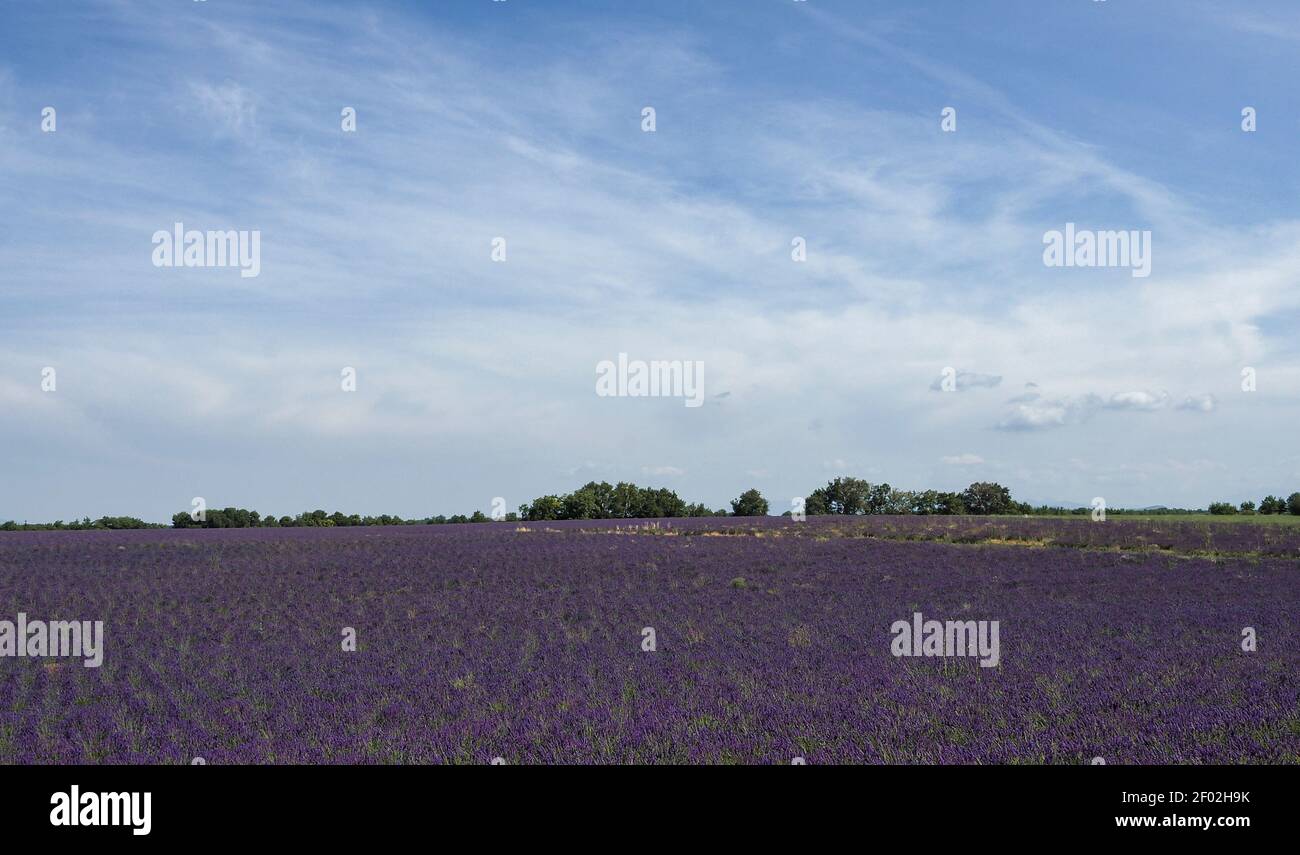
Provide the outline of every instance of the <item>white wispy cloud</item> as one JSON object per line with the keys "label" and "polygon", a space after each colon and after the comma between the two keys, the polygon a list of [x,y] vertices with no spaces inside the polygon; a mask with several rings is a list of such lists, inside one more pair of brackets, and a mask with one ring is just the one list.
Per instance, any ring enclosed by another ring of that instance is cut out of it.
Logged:
{"label": "white wispy cloud", "polygon": [[189,85],[190,102],[196,108],[201,119],[206,119],[209,124],[226,133],[237,136],[254,130],[256,126],[257,109],[254,97],[247,89],[232,81],[225,81],[215,84],[204,81],[191,81]]}
{"label": "white wispy cloud", "polygon": [[1204,393],[1202,394],[1195,394],[1186,396],[1178,405],[1178,409],[1209,413],[1215,410],[1217,406],[1217,398],[1212,394]]}
{"label": "white wispy cloud", "polygon": [[655,466],[643,466],[641,470],[642,474],[657,476],[680,476],[686,474],[686,470],[678,467],[666,465],[659,465]]}

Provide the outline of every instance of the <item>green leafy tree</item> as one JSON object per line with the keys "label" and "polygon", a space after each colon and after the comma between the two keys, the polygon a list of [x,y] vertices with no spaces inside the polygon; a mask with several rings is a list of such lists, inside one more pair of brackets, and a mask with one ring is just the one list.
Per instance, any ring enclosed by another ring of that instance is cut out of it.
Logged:
{"label": "green leafy tree", "polygon": [[865,513],[873,487],[867,482],[853,477],[837,477],[827,483],[825,487],[816,489],[805,499],[805,512],[809,514],[830,514],[853,515]]}
{"label": "green leafy tree", "polygon": [[683,517],[686,511],[686,503],[672,491],[665,488],[655,489],[643,488],[639,491],[635,508],[635,518],[650,518]]}
{"label": "green leafy tree", "polygon": [[889,503],[893,488],[887,483],[877,485],[869,485],[866,500],[865,512],[869,514],[885,514],[889,512]]}
{"label": "green leafy tree", "polygon": [[1268,495],[1259,503],[1259,513],[1266,515],[1287,513],[1287,506],[1285,500],[1272,495]]}
{"label": "green leafy tree", "polygon": [[977,482],[970,485],[962,494],[962,501],[966,509],[967,513],[979,515],[994,515],[1014,512],[1015,506],[1008,489],[996,483],[990,482]]}
{"label": "green leafy tree", "polygon": [[915,502],[916,493],[912,491],[891,489],[886,499],[885,513],[899,515],[912,513]]}
{"label": "green leafy tree", "polygon": [[610,518],[626,519],[634,517],[639,491],[636,486],[627,482],[619,482],[613,489],[610,500]]}
{"label": "green leafy tree", "polygon": [[818,488],[805,498],[805,505],[804,510],[807,515],[825,515],[831,513],[827,492],[825,488]]}
{"label": "green leafy tree", "polygon": [[767,501],[756,488],[751,488],[743,493],[731,502],[733,515],[742,517],[759,516],[768,516],[769,505]]}
{"label": "green leafy tree", "polygon": [[601,511],[596,493],[581,487],[580,489],[563,497],[562,502],[562,519],[575,520],[601,519]]}
{"label": "green leafy tree", "polygon": [[559,497],[552,495],[536,498],[530,505],[521,506],[521,516],[527,521],[541,521],[561,519],[564,512],[564,504]]}
{"label": "green leafy tree", "polygon": [[912,495],[912,500],[909,512],[920,515],[931,515],[939,513],[939,492],[932,490],[916,491]]}
{"label": "green leafy tree", "polygon": [[615,498],[616,488],[606,482],[593,482],[588,483],[574,492],[584,494],[588,497],[584,502],[589,501],[595,508],[593,516],[588,518],[607,519],[615,516]]}

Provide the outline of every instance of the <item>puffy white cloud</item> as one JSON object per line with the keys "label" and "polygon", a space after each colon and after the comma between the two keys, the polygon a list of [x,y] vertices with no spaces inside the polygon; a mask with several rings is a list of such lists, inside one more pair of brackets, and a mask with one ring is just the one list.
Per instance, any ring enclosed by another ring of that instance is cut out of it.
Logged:
{"label": "puffy white cloud", "polygon": [[1156,392],[1133,391],[1113,394],[1104,405],[1107,409],[1122,410],[1136,410],[1149,411],[1163,408],[1168,404],[1169,396],[1167,392],[1162,391]]}
{"label": "puffy white cloud", "polygon": [[1041,398],[1016,404],[997,426],[1003,430],[1028,431],[1060,427],[1085,421],[1103,404],[1098,396],[1090,394],[1076,397],[1047,399]]}

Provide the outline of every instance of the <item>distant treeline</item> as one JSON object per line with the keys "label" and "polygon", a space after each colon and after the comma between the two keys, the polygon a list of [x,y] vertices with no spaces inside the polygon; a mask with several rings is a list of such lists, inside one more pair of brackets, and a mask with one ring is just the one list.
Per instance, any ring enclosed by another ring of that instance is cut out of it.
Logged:
{"label": "distant treeline", "polygon": [[992,515],[1033,512],[1029,506],[1015,501],[1006,487],[992,482],[976,482],[959,493],[930,490],[914,491],[896,489],[887,483],[875,484],[854,477],[839,477],[812,491],[805,499],[805,512],[810,515],[837,514],[845,515],[874,514],[958,515],[971,514]]}
{"label": "distant treeline", "polygon": [[[564,496],[546,495],[520,506],[518,517],[528,521],[660,518],[729,516],[726,510],[713,510],[702,504],[688,504],[674,492],[665,488],[642,488],[627,482],[612,485],[603,481],[589,483]],[[767,504],[763,502],[761,511],[738,515],[761,515],[767,513]],[[733,510],[738,507],[738,499],[732,502]],[[757,494],[757,490],[744,495]]]}
{"label": "distant treeline", "polygon": [[[994,482],[976,482],[959,492],[897,489],[887,483],[875,484],[853,477],[837,477],[804,496],[802,510],[806,515],[864,515],[868,514],[1085,516],[1093,513],[1094,508],[1039,505],[1016,501],[1006,487]],[[519,517],[524,520],[636,519],[653,517],[760,516],[769,514],[769,503],[758,490],[752,488],[731,501],[731,512],[709,509],[701,504],[688,505],[670,490],[641,488],[629,483],[591,482],[564,496],[547,495],[519,507]],[[1258,513],[1300,513],[1300,494],[1294,494],[1286,501],[1270,497],[1260,504]],[[1107,515],[1180,515],[1206,512],[1199,509],[1158,508],[1138,509],[1106,508]],[[1210,505],[1210,513],[1239,512],[1231,506]],[[1255,505],[1248,501],[1240,507],[1240,513],[1255,513]],[[798,512],[797,499],[781,515],[788,516]]]}
{"label": "distant treeline", "polygon": [[62,530],[112,530],[166,528],[165,524],[149,523],[134,517],[104,517],[94,520],[86,517],[80,521],[65,522],[61,520],[50,523],[17,523],[11,520],[0,524],[0,531],[39,531]]}
{"label": "distant treeline", "polygon": [[[910,514],[925,515],[1007,515],[1062,516],[1091,514],[1093,508],[1035,505],[1015,501],[1006,487],[992,482],[976,482],[959,492],[902,490],[852,477],[837,477],[803,497],[802,511],[808,515]],[[711,509],[701,503],[689,504],[667,488],[644,488],[628,482],[613,484],[592,481],[568,494],[543,496],[520,506],[518,512],[501,513],[502,522],[525,521],[760,516],[769,514],[769,503],[756,488],[748,490],[730,502],[731,510]],[[366,516],[314,510],[291,516],[277,516],[239,508],[205,510],[199,518],[187,510],[173,515],[173,528],[330,527],[492,523],[493,518],[477,510],[472,513],[409,519],[391,515]],[[100,530],[166,528],[134,517],[108,517],[49,523],[0,523],[0,531]],[[1211,503],[1209,514],[1300,514],[1300,491],[1284,500],[1270,495],[1258,503]],[[1133,509],[1107,508],[1107,515],[1152,515],[1206,513],[1201,510],[1161,508]],[[793,501],[783,516],[799,512],[797,502]]]}
{"label": "distant treeline", "polygon": [[[726,510],[711,510],[703,505],[688,505],[671,490],[644,488],[624,483],[615,486],[593,482],[563,497],[546,496],[521,506],[518,512],[503,513],[499,521],[623,518],[649,518],[730,515]],[[460,514],[408,519],[391,515],[365,516],[320,510],[304,512],[293,517],[264,515],[254,511],[230,507],[206,510],[198,520],[192,512],[179,512],[172,517],[172,526],[178,528],[319,527],[336,527],[394,525],[425,525],[493,522],[492,517],[478,510],[469,515]]]}
{"label": "distant treeline", "polygon": [[[468,516],[461,514],[409,519],[387,514],[375,516],[345,515],[340,512],[327,513],[323,510],[306,511],[295,516],[262,515],[256,511],[229,507],[222,509],[210,509],[203,512],[200,520],[191,512],[179,512],[172,517],[173,528],[240,528],[263,527],[341,527],[364,526],[417,525],[477,522],[491,522],[491,518],[478,510]],[[518,514],[510,513],[503,518],[507,521],[518,521]]]}
{"label": "distant treeline", "polygon": [[1285,500],[1271,495],[1264,497],[1257,506],[1254,502],[1246,501],[1237,506],[1227,502],[1217,502],[1209,504],[1209,513],[1216,515],[1234,515],[1238,514],[1249,515],[1258,514],[1262,515],[1283,514],[1300,515],[1300,492],[1293,493]]}
{"label": "distant treeline", "polygon": [[[1092,509],[1032,505],[1015,501],[1006,487],[993,482],[976,482],[959,492],[899,490],[886,483],[874,484],[854,477],[837,477],[803,497],[802,511],[807,515],[911,514],[926,515],[1004,515],[1008,514],[1053,515],[1091,514]],[[519,517],[527,521],[546,520],[628,519],[654,517],[761,516],[769,514],[769,501],[756,489],[750,489],[731,501],[731,511],[709,509],[701,504],[689,505],[667,489],[651,490],[627,483],[590,482],[574,492],[561,496],[547,495],[519,507]],[[798,511],[797,501],[791,499],[791,506],[781,514],[787,517]],[[1107,513],[1153,513],[1148,511],[1114,510]],[[1182,510],[1160,509],[1154,513],[1189,513]]]}
{"label": "distant treeline", "polygon": [[[959,493],[932,491],[905,491],[851,477],[839,477],[810,492],[804,499],[801,509],[793,499],[784,516],[801,511],[808,515],[847,514],[990,514],[1031,513],[1032,509],[1013,500],[1008,489],[993,483],[976,483]],[[653,517],[760,516],[769,514],[769,503],[757,489],[750,489],[731,502],[732,511],[712,510],[701,504],[689,505],[670,490],[641,488],[629,483],[591,482],[564,496],[547,495],[520,507],[519,516],[527,521],[548,520],[631,519]]]}

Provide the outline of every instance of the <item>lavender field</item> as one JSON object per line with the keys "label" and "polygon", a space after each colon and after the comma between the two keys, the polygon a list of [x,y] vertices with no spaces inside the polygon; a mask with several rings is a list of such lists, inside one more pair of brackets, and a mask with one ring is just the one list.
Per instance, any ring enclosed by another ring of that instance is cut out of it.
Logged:
{"label": "lavender field", "polygon": [[[804,524],[773,518],[643,522],[489,524],[367,528],[15,533],[0,538],[0,615],[105,621],[104,664],[94,669],[69,659],[0,658],[0,763],[31,763],[415,763],[779,763],[1088,763],[1101,756],[1108,763],[1300,763],[1300,532],[1291,527],[1225,526],[1209,532],[1180,523],[1014,519],[812,518]],[[910,658],[891,655],[890,625],[917,612],[941,620],[997,620],[1002,630],[996,668],[969,658]],[[1258,633],[1257,650],[1241,649],[1246,626]],[[356,630],[356,651],[342,649],[346,627]],[[644,628],[654,628],[655,650],[643,650]]]}

